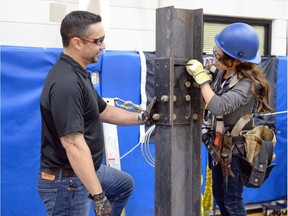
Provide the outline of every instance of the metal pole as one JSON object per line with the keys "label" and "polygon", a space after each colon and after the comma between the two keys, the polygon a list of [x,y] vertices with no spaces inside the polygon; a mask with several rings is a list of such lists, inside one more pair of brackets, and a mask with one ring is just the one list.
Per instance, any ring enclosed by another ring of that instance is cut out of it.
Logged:
{"label": "metal pole", "polygon": [[187,73],[184,66],[190,58],[194,58],[202,61],[203,21],[203,13],[202,9],[193,10],[177,9],[173,7],[165,7],[156,10],[156,47],[155,70],[155,94],[159,99],[159,104],[156,111],[160,114],[160,119],[156,126],[155,133],[156,152],[155,175],[155,216],[201,216],[201,129],[202,119],[201,94],[199,88],[195,86],[193,78]]}

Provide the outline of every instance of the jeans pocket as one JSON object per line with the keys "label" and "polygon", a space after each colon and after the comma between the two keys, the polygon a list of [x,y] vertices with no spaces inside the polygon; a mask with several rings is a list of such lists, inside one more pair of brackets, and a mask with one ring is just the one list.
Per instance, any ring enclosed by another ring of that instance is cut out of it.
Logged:
{"label": "jeans pocket", "polygon": [[53,186],[54,184],[50,182],[43,180],[39,180],[37,189],[41,199],[45,206],[47,210],[47,215],[52,215],[55,207],[57,195],[57,189]]}
{"label": "jeans pocket", "polygon": [[[71,202],[82,202],[88,199],[88,195],[89,193],[86,188],[83,184],[79,179],[76,179],[70,178],[69,185],[69,193],[71,196],[72,197]],[[80,205],[80,204],[81,203],[77,204]]]}

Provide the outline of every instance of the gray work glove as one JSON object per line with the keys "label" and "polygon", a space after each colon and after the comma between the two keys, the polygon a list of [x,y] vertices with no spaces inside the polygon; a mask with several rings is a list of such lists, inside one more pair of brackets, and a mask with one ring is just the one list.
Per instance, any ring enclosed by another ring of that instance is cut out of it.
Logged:
{"label": "gray work glove", "polygon": [[112,208],[107,198],[106,197],[104,192],[101,193],[93,196],[90,193],[89,198],[93,200],[94,207],[94,211],[97,216],[109,216],[112,210]]}
{"label": "gray work glove", "polygon": [[155,95],[152,100],[147,107],[145,111],[141,112],[138,117],[138,120],[139,124],[144,124],[148,126],[155,124],[159,119],[159,115],[154,115],[155,113],[155,107],[157,103],[157,98]]}

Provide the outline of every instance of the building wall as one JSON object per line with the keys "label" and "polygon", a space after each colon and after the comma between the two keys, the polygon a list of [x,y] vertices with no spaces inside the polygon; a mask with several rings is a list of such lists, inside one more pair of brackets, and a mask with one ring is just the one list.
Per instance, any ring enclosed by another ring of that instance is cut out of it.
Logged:
{"label": "building wall", "polygon": [[272,19],[272,42],[271,55],[287,55],[287,46],[288,0],[282,0],[220,0],[217,1],[207,0],[120,0],[34,0],[1,0],[1,17],[0,22],[1,32],[0,45],[30,46],[35,47],[62,47],[59,29],[62,18],[68,13],[73,10],[82,9],[101,14],[103,18],[103,23],[106,30],[106,45],[108,50],[132,50],[155,51],[155,21],[156,8],[160,7],[173,6],[176,8],[194,9],[203,8],[203,13],[209,15],[218,15],[223,16],[245,18],[268,19]]}

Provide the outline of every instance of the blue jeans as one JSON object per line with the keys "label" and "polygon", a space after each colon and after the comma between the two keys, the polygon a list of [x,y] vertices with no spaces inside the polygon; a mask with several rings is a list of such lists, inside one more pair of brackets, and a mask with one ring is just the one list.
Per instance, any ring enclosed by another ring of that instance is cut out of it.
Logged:
{"label": "blue jeans", "polygon": [[[41,172],[39,172],[38,179],[38,191],[43,202],[47,210],[47,216],[88,216],[90,211],[92,200],[88,198],[89,193],[78,177],[67,177],[57,176],[53,181],[42,179]],[[112,207],[112,211],[111,216],[120,216],[123,208],[124,208],[134,188],[134,183],[132,178],[129,174],[107,166],[102,165],[97,172],[98,178],[105,193]]]}
{"label": "blue jeans", "polygon": [[243,186],[241,182],[240,175],[238,158],[238,154],[233,154],[232,158],[231,167],[232,171],[235,175],[235,177],[229,176],[227,186],[226,184],[225,177],[223,177],[221,165],[219,163],[215,166],[212,166],[213,186],[213,196],[215,201],[218,206],[222,216],[246,216],[246,212],[245,207],[243,203],[242,192],[243,194]]}

